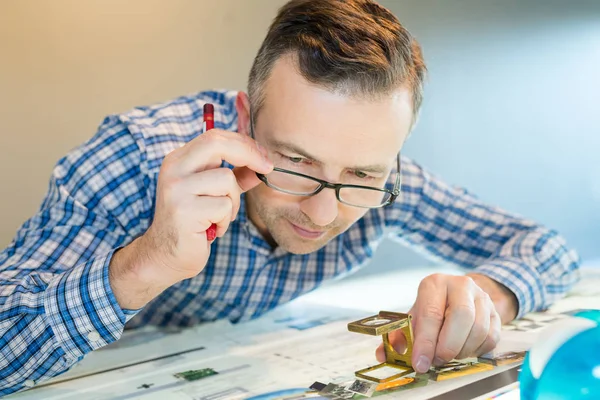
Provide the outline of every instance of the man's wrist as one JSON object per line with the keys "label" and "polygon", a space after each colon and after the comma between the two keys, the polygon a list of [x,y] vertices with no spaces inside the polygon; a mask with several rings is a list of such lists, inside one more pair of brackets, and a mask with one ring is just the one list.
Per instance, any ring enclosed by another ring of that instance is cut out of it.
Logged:
{"label": "man's wrist", "polygon": [[518,301],[515,294],[503,284],[485,275],[477,273],[470,273],[466,275],[471,277],[478,286],[489,295],[497,311],[501,318],[503,325],[515,319],[518,313]]}
{"label": "man's wrist", "polygon": [[123,309],[136,310],[142,308],[150,301],[176,282],[168,282],[156,272],[160,269],[154,266],[153,262],[144,245],[144,236],[138,238],[125,247],[120,249],[115,252],[110,263],[109,270],[109,279],[111,287],[119,305]]}

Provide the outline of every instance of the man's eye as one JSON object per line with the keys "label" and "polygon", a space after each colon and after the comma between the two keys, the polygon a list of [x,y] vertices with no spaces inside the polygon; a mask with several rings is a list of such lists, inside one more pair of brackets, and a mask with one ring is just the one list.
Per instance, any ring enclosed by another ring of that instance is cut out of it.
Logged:
{"label": "man's eye", "polygon": [[293,163],[301,163],[304,159],[303,157],[286,157]]}
{"label": "man's eye", "polygon": [[365,173],[361,171],[356,170],[355,172],[354,170],[354,175],[359,178],[363,179],[368,177],[369,176]]}

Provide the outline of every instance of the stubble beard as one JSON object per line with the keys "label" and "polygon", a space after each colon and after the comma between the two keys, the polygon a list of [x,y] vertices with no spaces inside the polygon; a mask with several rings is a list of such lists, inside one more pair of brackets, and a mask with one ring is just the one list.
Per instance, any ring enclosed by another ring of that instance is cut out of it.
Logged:
{"label": "stubble beard", "polygon": [[[277,246],[282,248],[286,251],[295,254],[306,254],[314,252],[322,248],[333,238],[343,231],[335,221],[326,227],[322,227],[314,226],[306,216],[300,215],[296,212],[292,212],[288,210],[267,208],[258,204],[256,210],[258,215],[264,223],[270,235]],[[316,240],[305,239],[295,234],[290,226],[290,222],[294,224],[307,229],[316,230],[324,230],[326,231],[322,237]]]}

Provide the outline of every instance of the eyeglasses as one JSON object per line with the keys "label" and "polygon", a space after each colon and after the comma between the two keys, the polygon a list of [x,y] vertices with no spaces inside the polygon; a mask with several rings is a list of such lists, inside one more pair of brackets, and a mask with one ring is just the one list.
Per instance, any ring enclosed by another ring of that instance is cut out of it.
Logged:
{"label": "eyeglasses", "polygon": [[[379,208],[392,204],[400,194],[401,181],[400,166],[400,153],[397,156],[397,170],[395,183],[392,190],[368,186],[333,183],[297,172],[275,167],[271,173],[267,174],[256,173],[259,179],[269,187],[273,189],[287,194],[307,197],[316,195],[326,188],[335,190],[337,200],[346,205],[363,208]],[[251,133],[251,137],[254,138],[254,123],[252,113],[250,127]]]}

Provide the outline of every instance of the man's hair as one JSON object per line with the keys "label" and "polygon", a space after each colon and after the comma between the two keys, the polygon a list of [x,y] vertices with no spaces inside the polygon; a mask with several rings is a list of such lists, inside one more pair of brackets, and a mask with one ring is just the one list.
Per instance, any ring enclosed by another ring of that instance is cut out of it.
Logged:
{"label": "man's hair", "polygon": [[276,61],[283,56],[290,55],[294,58],[299,71],[306,80],[323,88],[349,96],[374,98],[388,94],[405,84],[412,90],[414,123],[421,105],[426,68],[419,44],[390,11],[371,0],[291,0],[281,8],[272,23],[255,59],[249,75],[248,92],[255,115],[264,103],[264,86]]}

